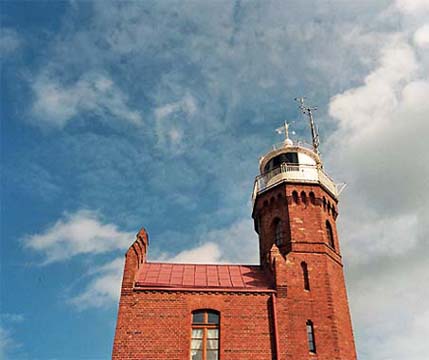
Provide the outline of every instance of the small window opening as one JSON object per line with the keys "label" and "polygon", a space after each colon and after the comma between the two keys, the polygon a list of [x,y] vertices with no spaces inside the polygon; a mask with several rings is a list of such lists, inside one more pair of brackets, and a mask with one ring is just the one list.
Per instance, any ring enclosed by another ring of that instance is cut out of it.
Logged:
{"label": "small window opening", "polygon": [[326,232],[329,244],[334,250],[335,248],[334,239],[332,227],[328,220],[327,222],[326,220]]}
{"label": "small window opening", "polygon": [[281,220],[277,218],[274,222],[275,239],[275,243],[278,247],[279,246],[283,245],[283,228]]}
{"label": "small window opening", "polygon": [[307,264],[304,262],[301,263],[301,264],[303,275],[304,285],[304,289],[309,291],[310,290],[310,286],[308,270]]}
{"label": "small window opening", "polygon": [[315,353],[316,353],[316,348],[314,332],[313,324],[311,320],[308,320],[306,324],[307,333],[308,347],[310,352]]}

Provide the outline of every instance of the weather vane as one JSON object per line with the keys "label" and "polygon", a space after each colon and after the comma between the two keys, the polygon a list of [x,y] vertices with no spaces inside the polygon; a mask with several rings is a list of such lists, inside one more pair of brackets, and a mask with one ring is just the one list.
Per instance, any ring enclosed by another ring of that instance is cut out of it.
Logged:
{"label": "weather vane", "polygon": [[[275,130],[278,134],[280,134],[284,133],[285,137],[284,143],[287,145],[292,145],[293,143],[291,139],[289,137],[289,129],[290,123],[289,123],[285,120],[283,125]],[[293,134],[294,134],[293,130],[292,133]]]}
{"label": "weather vane", "polygon": [[310,107],[306,106],[304,100],[306,99],[303,97],[298,97],[293,100],[298,101],[301,112],[309,118],[310,127],[312,136],[312,142],[314,151],[317,155],[321,155],[318,148],[320,143],[319,142],[319,135],[313,119],[313,111],[317,110],[317,107]]}

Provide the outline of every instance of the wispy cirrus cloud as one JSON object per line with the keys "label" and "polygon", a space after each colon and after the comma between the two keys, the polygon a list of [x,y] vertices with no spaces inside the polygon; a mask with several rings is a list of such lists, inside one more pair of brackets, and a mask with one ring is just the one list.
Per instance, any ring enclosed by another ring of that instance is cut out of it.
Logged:
{"label": "wispy cirrus cloud", "polygon": [[118,87],[108,75],[104,75],[97,73],[87,73],[81,76],[78,80],[66,84],[57,76],[47,70],[38,75],[33,81],[31,85],[35,96],[35,100],[32,109],[32,113],[37,120],[36,124],[42,126],[50,126],[58,128],[63,128],[70,121],[82,114],[96,115],[102,119],[107,116],[115,118],[118,121],[125,121],[137,125],[142,124],[142,117],[139,111],[132,109],[127,103],[128,99],[126,94]]}
{"label": "wispy cirrus cloud", "polygon": [[15,29],[2,27],[0,29],[0,58],[4,58],[11,55],[19,49],[23,45],[23,41],[21,37]]}
{"label": "wispy cirrus cloud", "polygon": [[10,349],[14,347],[16,343],[13,339],[11,333],[10,335],[10,331],[6,330],[3,326],[0,325],[0,358],[2,359],[6,359],[6,356]]}
{"label": "wispy cirrus cloud", "polygon": [[0,313],[0,359],[12,358],[12,354],[16,355],[21,350],[22,344],[18,342],[15,338],[15,333],[12,329],[14,325],[21,323],[25,320],[24,314],[8,313]]}
{"label": "wispy cirrus cloud", "polygon": [[180,100],[160,105],[154,109],[155,121],[155,130],[158,140],[158,146],[168,148],[168,150],[176,154],[183,152],[186,147],[186,142],[187,138],[195,120],[194,116],[198,109],[197,101],[191,94],[187,93]]}

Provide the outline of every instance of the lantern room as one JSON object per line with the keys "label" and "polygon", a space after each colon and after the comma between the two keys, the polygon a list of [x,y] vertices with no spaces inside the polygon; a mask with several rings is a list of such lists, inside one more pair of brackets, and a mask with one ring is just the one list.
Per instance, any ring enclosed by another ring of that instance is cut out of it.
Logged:
{"label": "lantern room", "polygon": [[260,175],[256,176],[253,194],[253,201],[256,199],[257,195],[283,182],[306,183],[314,183],[319,184],[323,187],[336,199],[338,195],[337,187],[335,183],[323,170],[322,163],[318,154],[307,144],[300,142],[294,142],[288,138],[279,145],[274,145],[272,149],[260,159],[259,165]]}

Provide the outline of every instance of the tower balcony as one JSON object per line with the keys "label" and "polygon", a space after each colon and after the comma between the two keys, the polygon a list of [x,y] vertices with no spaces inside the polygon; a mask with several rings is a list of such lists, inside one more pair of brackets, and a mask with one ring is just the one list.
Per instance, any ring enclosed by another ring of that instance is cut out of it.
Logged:
{"label": "tower balcony", "polygon": [[322,186],[331,195],[336,199],[338,198],[339,192],[336,184],[323,170],[320,165],[291,164],[283,163],[280,166],[275,168],[256,177],[255,180],[252,196],[252,202],[254,203],[257,196],[262,193],[283,182],[299,183],[318,184]]}

